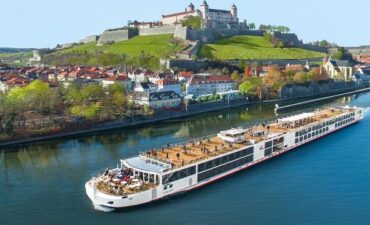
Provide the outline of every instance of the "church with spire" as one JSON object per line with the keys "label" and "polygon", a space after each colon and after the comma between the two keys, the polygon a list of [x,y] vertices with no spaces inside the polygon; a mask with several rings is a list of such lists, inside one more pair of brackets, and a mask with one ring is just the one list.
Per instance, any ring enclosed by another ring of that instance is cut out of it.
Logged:
{"label": "church with spire", "polygon": [[238,10],[235,4],[231,6],[230,10],[214,9],[210,8],[206,0],[204,0],[202,4],[200,5],[199,9],[195,9],[194,5],[192,3],[184,10],[186,11],[166,15],[162,15],[161,19],[161,23],[165,26],[172,25],[181,24],[182,21],[189,17],[200,17],[202,24],[202,28],[211,28],[215,29],[220,28],[229,28],[234,27],[239,25]]}

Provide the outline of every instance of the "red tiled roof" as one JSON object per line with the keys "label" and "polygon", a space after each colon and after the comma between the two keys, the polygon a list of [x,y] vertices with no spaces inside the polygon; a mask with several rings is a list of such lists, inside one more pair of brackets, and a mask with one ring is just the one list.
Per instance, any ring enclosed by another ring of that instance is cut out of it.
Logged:
{"label": "red tiled roof", "polygon": [[218,83],[231,83],[233,82],[230,77],[231,76],[225,75],[195,75],[191,78],[190,83],[193,84],[201,84]]}

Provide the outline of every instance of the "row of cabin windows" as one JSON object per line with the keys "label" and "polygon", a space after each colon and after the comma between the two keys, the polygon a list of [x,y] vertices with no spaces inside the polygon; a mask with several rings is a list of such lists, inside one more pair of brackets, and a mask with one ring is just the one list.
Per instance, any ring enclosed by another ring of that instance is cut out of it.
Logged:
{"label": "row of cabin windows", "polygon": [[314,126],[300,131],[298,131],[295,133],[296,137],[302,136],[307,134],[311,132],[312,131],[320,130],[324,127],[334,124],[338,122],[341,122],[347,120],[349,118],[353,118],[355,114],[356,113],[350,113],[352,114],[345,115],[331,120],[323,123],[319,125]]}
{"label": "row of cabin windows", "polygon": [[276,145],[276,146],[265,149],[264,154],[265,156],[269,156],[272,155],[273,152],[278,152],[284,150],[284,149],[283,145],[279,144],[281,145]]}
{"label": "row of cabin windows", "polygon": [[206,170],[211,169],[218,166],[229,162],[246,156],[249,155],[253,155],[254,148],[252,147],[248,148],[222,157],[212,160],[208,161],[209,162],[202,163],[198,165],[198,173]]}
{"label": "row of cabin windows", "polygon": [[343,121],[336,123],[335,126],[336,128],[345,124],[350,123],[348,122],[352,122],[356,119],[352,118],[348,118],[350,119],[347,119]]}
{"label": "row of cabin windows", "polygon": [[273,146],[279,145],[284,143],[284,137],[283,137],[276,139],[272,141],[269,141],[265,143],[265,149],[267,148],[271,148]]}
{"label": "row of cabin windows", "polygon": [[194,166],[169,174],[165,175],[162,178],[162,184],[167,184],[175,181],[195,174],[196,172],[196,167]]}
{"label": "row of cabin windows", "polygon": [[253,155],[251,155],[238,160],[237,160],[221,166],[207,171],[202,173],[198,174],[198,182],[211,178],[218,175],[236,168],[240,166],[244,165],[253,161]]}
{"label": "row of cabin windows", "polygon": [[283,150],[284,137],[283,137],[276,139],[272,141],[269,141],[265,143],[265,148],[264,155],[267,156],[271,155],[273,152],[277,152],[278,151]]}
{"label": "row of cabin windows", "polygon": [[319,130],[314,131],[311,133],[305,134],[307,135],[301,136],[296,138],[295,141],[296,144],[300,142],[308,140],[322,134],[327,132],[329,131],[329,127],[324,127],[326,128],[323,128]]}

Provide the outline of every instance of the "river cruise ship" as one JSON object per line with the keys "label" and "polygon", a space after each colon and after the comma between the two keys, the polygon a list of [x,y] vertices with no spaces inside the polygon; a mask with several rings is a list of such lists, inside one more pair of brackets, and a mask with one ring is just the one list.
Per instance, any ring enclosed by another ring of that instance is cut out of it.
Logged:
{"label": "river cruise ship", "polygon": [[95,206],[114,209],[138,206],[198,188],[277,156],[292,150],[300,146],[353,124],[364,118],[364,108],[348,107],[329,108],[278,119],[268,123],[264,123],[248,128],[235,128],[220,132],[216,135],[199,138],[183,143],[168,145],[158,148],[149,150],[134,157],[120,160],[120,164],[115,169],[107,170],[102,174],[94,177],[85,184],[86,193]]}

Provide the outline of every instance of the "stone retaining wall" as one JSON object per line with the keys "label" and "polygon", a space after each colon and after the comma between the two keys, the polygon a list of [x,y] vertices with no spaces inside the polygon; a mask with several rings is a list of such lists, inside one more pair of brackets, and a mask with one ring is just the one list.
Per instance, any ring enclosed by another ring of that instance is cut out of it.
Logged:
{"label": "stone retaining wall", "polygon": [[124,41],[129,39],[133,37],[138,35],[138,31],[135,29],[119,29],[117,30],[110,30],[104,31],[101,35],[97,44],[97,46],[100,46],[111,42],[115,42]]}
{"label": "stone retaining wall", "polygon": [[157,35],[167,34],[171,34],[175,33],[176,26],[166,26],[162,27],[150,28],[143,29],[139,29],[139,36]]}

